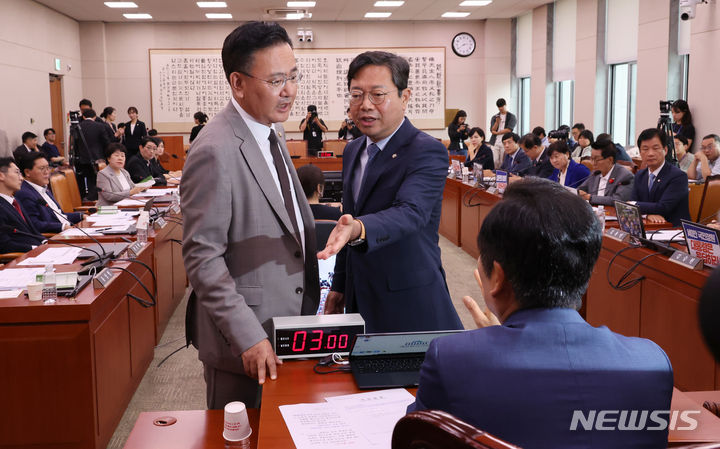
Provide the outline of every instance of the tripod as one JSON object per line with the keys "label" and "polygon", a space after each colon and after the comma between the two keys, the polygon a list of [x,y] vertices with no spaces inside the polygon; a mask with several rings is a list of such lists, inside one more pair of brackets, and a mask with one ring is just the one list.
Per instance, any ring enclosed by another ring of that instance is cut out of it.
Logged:
{"label": "tripod", "polygon": [[666,155],[666,162],[678,167],[679,165],[676,155],[676,152],[674,142],[674,134],[672,128],[672,120],[669,113],[664,111],[662,107],[662,101],[661,103],[661,111],[657,126],[667,137],[667,143],[668,151]]}

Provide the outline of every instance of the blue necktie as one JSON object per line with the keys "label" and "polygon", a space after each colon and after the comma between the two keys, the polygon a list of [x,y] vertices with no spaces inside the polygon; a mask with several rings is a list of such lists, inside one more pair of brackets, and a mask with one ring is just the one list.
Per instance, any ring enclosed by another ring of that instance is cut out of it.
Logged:
{"label": "blue necktie", "polygon": [[652,186],[656,177],[653,173],[649,173],[648,187],[648,191],[650,191],[652,190]]}
{"label": "blue necktie", "polygon": [[361,182],[358,189],[355,193],[355,199],[356,203],[359,195],[362,190],[366,180],[370,165],[375,156],[379,153],[380,149],[374,142],[366,149],[368,156],[368,158],[363,171],[362,175]]}

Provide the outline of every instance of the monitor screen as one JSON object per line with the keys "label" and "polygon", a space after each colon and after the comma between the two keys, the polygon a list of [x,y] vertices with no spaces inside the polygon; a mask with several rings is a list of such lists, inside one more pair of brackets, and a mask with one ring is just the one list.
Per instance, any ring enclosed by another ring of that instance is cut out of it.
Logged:
{"label": "monitor screen", "polygon": [[404,333],[372,334],[365,334],[357,336],[351,351],[351,356],[355,357],[362,356],[375,356],[397,354],[426,353],[431,341],[436,338],[453,334],[463,331],[455,330],[457,331],[448,330],[450,331],[430,332]]}
{"label": "monitor screen", "polygon": [[616,213],[619,225],[621,229],[637,239],[644,239],[645,235],[642,218],[638,207],[624,202],[616,201],[615,203]]}

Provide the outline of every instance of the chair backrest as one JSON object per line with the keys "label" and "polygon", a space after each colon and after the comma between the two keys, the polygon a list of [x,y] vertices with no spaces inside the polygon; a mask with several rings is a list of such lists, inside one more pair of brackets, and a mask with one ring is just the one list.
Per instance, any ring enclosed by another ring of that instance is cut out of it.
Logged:
{"label": "chair backrest", "polygon": [[461,155],[450,155],[449,158],[450,162],[448,163],[452,164],[452,160],[457,160],[461,162],[462,163],[464,163],[466,159],[466,157]]}
{"label": "chair backrest", "polygon": [[413,412],[400,419],[394,428],[391,445],[392,449],[517,449],[518,447],[505,442],[445,412],[434,410],[425,410],[417,412]]}
{"label": "chair backrest", "polygon": [[691,220],[696,221],[699,219],[700,207],[705,189],[705,184],[689,184],[689,208],[690,216]]}
{"label": "chair backrest", "polygon": [[448,148],[450,144],[450,140],[448,139],[445,139],[441,140],[441,141],[446,148]]}
{"label": "chair backrest", "polygon": [[315,224],[317,245],[318,250],[322,250],[326,246],[328,238],[330,234],[335,227],[338,221],[332,220],[315,220]]}
{"label": "chair backrest", "polygon": [[594,170],[594,165],[591,161],[587,160],[581,160],[580,163],[590,170],[591,174]]}
{"label": "chair backrest", "polygon": [[344,149],[348,141],[341,139],[334,139],[330,140],[324,140],[324,151],[331,151],[336,155],[334,156],[339,156],[343,154]]}
{"label": "chair backrest", "polygon": [[286,144],[291,157],[306,157],[308,153],[307,152],[307,141],[303,140],[287,140]]}
{"label": "chair backrest", "polygon": [[82,198],[79,189],[76,176],[74,170],[70,168],[62,170],[66,177],[71,203],[73,208],[78,208],[82,206]]}
{"label": "chair backrest", "polygon": [[697,222],[711,221],[709,220],[715,218],[715,214],[720,210],[720,175],[712,176],[705,179],[705,187],[702,199],[700,205]]}
{"label": "chair backrest", "polygon": [[[49,182],[51,189],[56,200],[64,213],[68,213],[73,212],[75,208],[73,204],[68,184],[68,176],[63,173],[57,173],[52,175],[51,176]],[[74,180],[74,174],[72,176]]]}

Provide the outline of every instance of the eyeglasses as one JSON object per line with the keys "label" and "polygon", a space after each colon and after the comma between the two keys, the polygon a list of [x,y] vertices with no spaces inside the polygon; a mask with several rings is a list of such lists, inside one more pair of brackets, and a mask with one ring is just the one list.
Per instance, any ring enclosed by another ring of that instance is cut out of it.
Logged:
{"label": "eyeglasses", "polygon": [[[372,104],[378,105],[382,103],[387,95],[392,92],[396,92],[397,89],[385,92],[379,91],[373,91],[367,93],[369,99]],[[357,105],[363,102],[365,97],[366,93],[360,90],[354,90],[350,92],[350,96],[349,103],[352,105]]]}
{"label": "eyeglasses", "polygon": [[285,87],[286,83],[289,81],[294,84],[298,84],[303,78],[303,75],[300,73],[296,73],[289,77],[283,75],[282,78],[276,78],[269,80],[262,79],[241,71],[241,73],[249,77],[263,82],[269,85],[272,89],[276,90],[280,90]]}
{"label": "eyeglasses", "polygon": [[50,167],[49,165],[47,166],[35,167],[38,169],[42,172],[46,172],[50,171]]}
{"label": "eyeglasses", "polygon": [[595,156],[597,157],[592,157],[590,158],[591,162],[595,163],[605,159],[608,159],[601,156]]}
{"label": "eyeglasses", "polygon": [[705,145],[701,146],[702,151],[703,150],[710,151],[714,149],[715,149],[716,145],[715,144],[711,144],[709,145]]}

